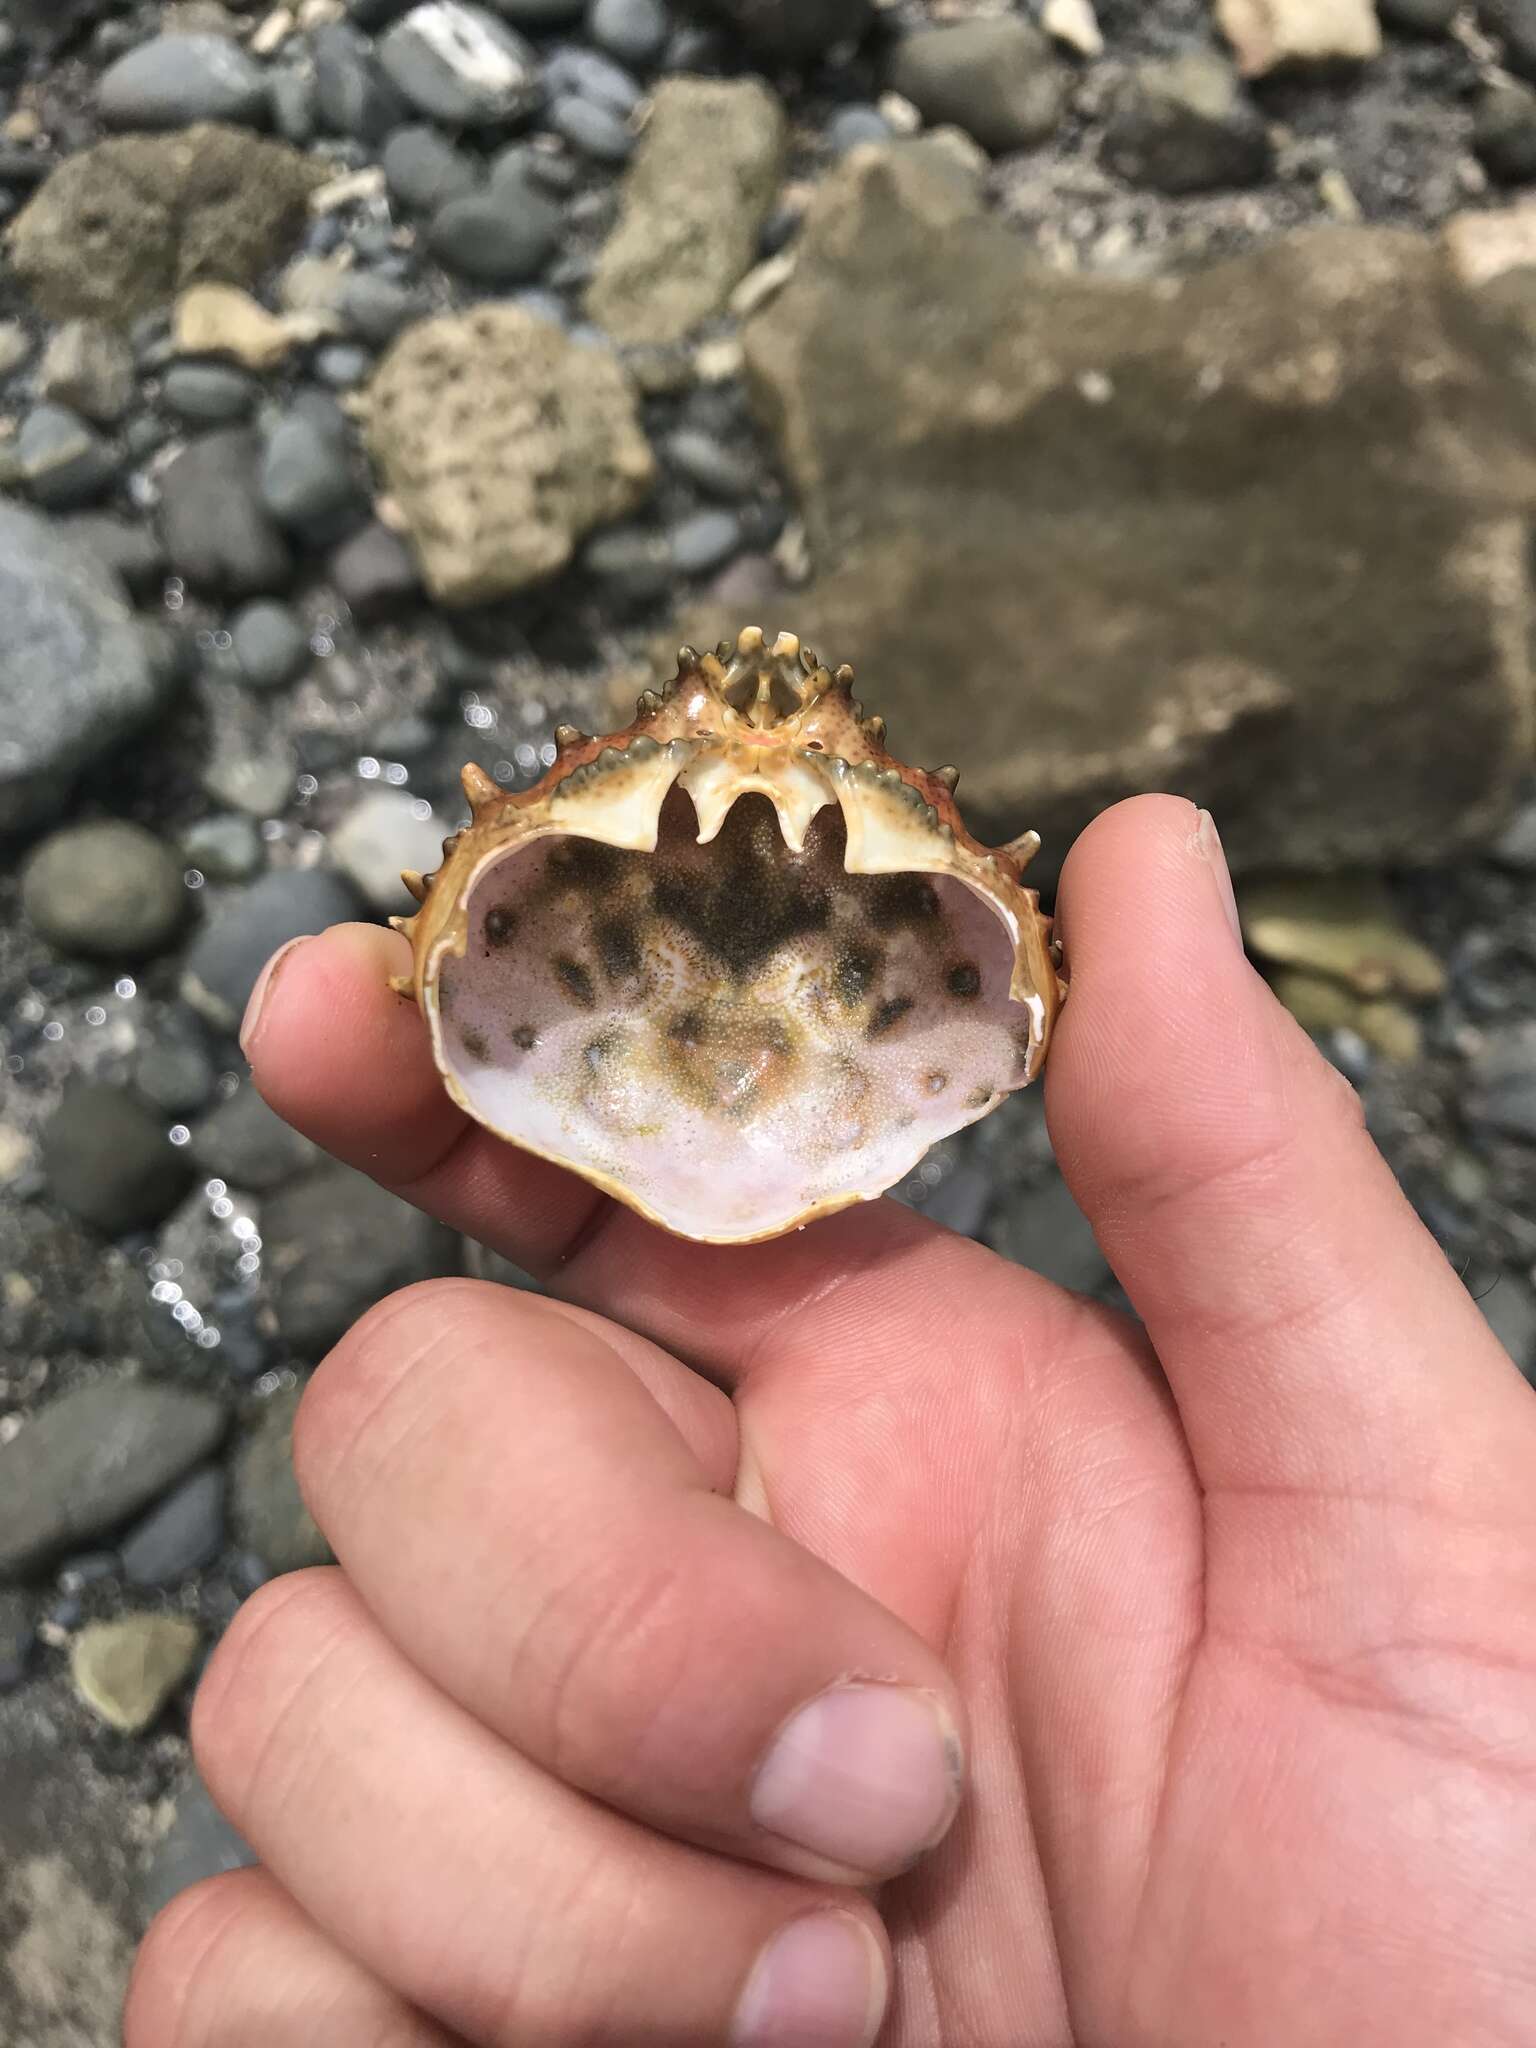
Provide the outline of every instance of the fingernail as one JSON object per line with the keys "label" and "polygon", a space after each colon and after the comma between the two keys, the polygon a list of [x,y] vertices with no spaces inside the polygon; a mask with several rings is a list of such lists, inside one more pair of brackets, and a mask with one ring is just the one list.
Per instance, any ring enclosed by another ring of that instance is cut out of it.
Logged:
{"label": "fingernail", "polygon": [[1200,851],[1211,867],[1223,909],[1232,932],[1240,948],[1243,944],[1242,928],[1229,868],[1218,829],[1211,813],[1202,809],[1198,814],[1196,841]]}
{"label": "fingernail", "polygon": [[259,1028],[262,1011],[278,968],[283,961],[299,946],[305,942],[306,935],[301,935],[288,941],[274,952],[262,969],[249,997],[238,1035],[238,1043],[243,1054],[249,1061]]}
{"label": "fingernail", "polygon": [[883,2021],[889,1991],[885,1959],[873,1935],[852,1914],[825,1910],[792,1922],[771,1940],[757,1961],[738,2008],[731,2035],[732,2048],[872,2048]]}
{"label": "fingernail", "polygon": [[902,1869],[946,1832],[960,1801],[964,1758],[958,1734],[936,1699],[920,1691],[875,1683],[834,1687],[797,1711],[779,1732],[753,1784],[749,1809],[757,1825],[815,1854],[862,1873],[885,1876]]}

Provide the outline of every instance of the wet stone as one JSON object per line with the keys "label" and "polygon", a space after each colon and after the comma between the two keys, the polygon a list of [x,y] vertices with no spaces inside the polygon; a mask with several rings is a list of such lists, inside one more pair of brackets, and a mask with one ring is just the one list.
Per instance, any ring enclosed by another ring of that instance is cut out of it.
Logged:
{"label": "wet stone", "polygon": [[568,95],[555,101],[546,118],[549,127],[581,154],[599,162],[618,163],[625,161],[635,149],[636,134],[623,117],[586,99]]}
{"label": "wet stone", "polygon": [[368,374],[374,364],[370,350],[354,343],[331,343],[317,351],[313,363],[314,372],[321,382],[334,390],[348,390],[360,383]]}
{"label": "wet stone", "polygon": [[327,1166],[273,1197],[263,1209],[264,1260],[271,1274],[274,1305],[282,1337],[302,1356],[317,1361],[368,1306],[401,1286],[457,1270],[453,1235],[362,1175],[340,1166]]}
{"label": "wet stone", "polygon": [[331,852],[338,865],[375,910],[387,913],[408,913],[413,907],[400,878],[402,870],[432,873],[440,863],[444,828],[441,818],[417,816],[413,800],[398,790],[376,789],[364,794],[330,835]]}
{"label": "wet stone", "polygon": [[188,1164],[169,1141],[163,1122],[134,1097],[111,1085],[71,1078],[59,1104],[43,1128],[41,1148],[49,1195],[72,1215],[108,1235],[152,1227],[175,1206],[188,1184]]}
{"label": "wet stone", "polygon": [[592,0],[587,17],[587,36],[596,47],[622,63],[644,67],[655,63],[663,53],[672,24],[664,0]]}
{"label": "wet stone", "polygon": [[206,1396],[146,1380],[111,1378],[94,1382],[45,1405],[11,1440],[0,1446],[0,1578],[26,1575],[114,1529],[214,1451],[223,1435],[227,1420],[222,1405]]}
{"label": "wet stone", "polygon": [[317,1147],[274,1112],[250,1084],[246,1084],[194,1126],[188,1152],[201,1173],[225,1180],[230,1185],[260,1195],[289,1184],[312,1168],[321,1156]]}
{"label": "wet stone", "polygon": [[1525,84],[1507,80],[1488,87],[1476,105],[1472,139],[1474,151],[1491,177],[1501,184],[1522,184],[1536,178],[1536,92]]}
{"label": "wet stone", "polygon": [[475,190],[480,182],[478,167],[434,127],[415,125],[399,128],[389,137],[381,157],[390,196],[399,205],[413,212],[433,213],[445,203]]}
{"label": "wet stone", "polygon": [[379,59],[392,84],[416,110],[450,127],[471,127],[507,121],[532,109],[539,95],[537,58],[529,43],[488,9],[454,0],[426,0],[388,30],[379,45]]}
{"label": "wet stone", "polygon": [[198,591],[212,591],[238,597],[286,588],[293,575],[293,560],[283,534],[263,503],[258,487],[259,446],[254,435],[246,428],[230,428],[197,437],[166,467],[161,480],[160,524],[172,567]]}
{"label": "wet stone", "polygon": [[553,99],[576,97],[620,116],[627,116],[636,110],[643,96],[641,86],[629,72],[595,52],[576,45],[569,45],[553,53],[545,68],[546,87]]}
{"label": "wet stone", "polygon": [[262,502],[273,519],[302,536],[320,535],[348,516],[358,504],[359,494],[353,472],[347,424],[343,415],[328,403],[291,409],[276,422],[266,439],[258,475]]}
{"label": "wet stone", "polygon": [[304,623],[290,607],[276,601],[259,599],[242,608],[230,621],[234,652],[245,680],[259,690],[274,690],[291,681],[304,667],[310,658],[309,633]]}
{"label": "wet stone", "polygon": [[189,1013],[178,1008],[160,1021],[152,1036],[143,1040],[135,1055],[132,1073],[134,1087],[149,1105],[177,1119],[196,1112],[212,1099],[217,1077],[215,1065],[205,1042],[203,1029]]}
{"label": "wet stone", "polygon": [[70,409],[101,426],[117,422],[131,405],[135,392],[133,352],[121,336],[101,322],[79,319],[65,322],[50,337],[37,370],[38,395]]}
{"label": "wet stone", "polygon": [[122,1733],[140,1733],[152,1724],[194,1665],[199,1639],[196,1624],[182,1617],[142,1612],[87,1625],[73,1641],[70,1658],[71,1677],[77,1694],[103,1722]]}
{"label": "wet stone", "polygon": [[169,1827],[153,1848],[138,1886],[137,1900],[141,1917],[145,1924],[176,1896],[196,1882],[253,1864],[256,1855],[223,1817],[195,1772],[191,1770],[174,1795],[175,1814]]}
{"label": "wet stone", "polygon": [[561,207],[526,181],[500,176],[489,189],[448,201],[434,216],[426,237],[432,254],[447,267],[478,282],[501,285],[525,282],[537,276],[559,244],[563,222]]}
{"label": "wet stone", "polygon": [[1198,51],[1170,60],[1144,63],[1129,75],[1104,133],[1101,153],[1105,165],[1129,182],[1173,194],[1256,184],[1269,172],[1273,156],[1266,121],[1246,94],[1233,67],[1213,52]]}
{"label": "wet stone", "polygon": [[357,899],[343,878],[324,869],[267,873],[218,908],[196,940],[187,957],[183,992],[196,1009],[223,1030],[235,1030],[263,966],[277,948],[296,936],[315,933],[356,915]]}
{"label": "wet stone", "polygon": [[347,326],[372,346],[380,347],[392,340],[399,331],[427,311],[427,300],[420,292],[393,279],[369,272],[351,274],[343,282],[338,303],[340,313]]}
{"label": "wet stone", "polygon": [[46,510],[64,510],[84,505],[102,496],[115,481],[120,463],[110,444],[79,415],[59,405],[45,403],[33,406],[23,422],[15,444],[15,466],[31,497]]}
{"label": "wet stone", "polygon": [[58,528],[73,542],[89,550],[109,574],[121,579],[140,601],[160,597],[167,562],[158,535],[150,524],[103,510],[77,513]]}
{"label": "wet stone", "polygon": [[679,574],[692,575],[703,574],[720,566],[739,550],[742,540],[741,524],[735,514],[722,510],[711,510],[699,513],[677,523],[667,537],[672,566]]}
{"label": "wet stone", "polygon": [[66,953],[109,960],[138,960],[162,952],[173,940],[185,916],[187,901],[180,860],[164,842],[139,825],[123,821],[106,821],[67,828],[48,837],[29,856],[22,876],[22,900],[27,916],[40,935]]}
{"label": "wet stone", "polygon": [[245,881],[258,874],[264,862],[263,846],[257,826],[249,817],[235,813],[214,813],[194,822],[182,835],[182,850],[189,864],[202,872],[207,880],[216,882]]}
{"label": "wet stone", "polygon": [[379,141],[403,117],[404,109],[400,94],[384,76],[375,60],[371,40],[345,22],[319,26],[310,41],[314,75],[314,101],[317,123],[327,132],[369,142]]}
{"label": "wet stone", "polygon": [[124,1578],[133,1587],[173,1586],[215,1559],[224,1544],[224,1505],[227,1483],[222,1466],[206,1465],[181,1482],[120,1541],[119,1552]]}
{"label": "wet stone", "polygon": [[35,1639],[35,1626],[31,1601],[27,1595],[16,1589],[0,1589],[0,1696],[12,1690],[26,1677]]}
{"label": "wet stone", "polygon": [[886,67],[889,86],[914,104],[930,125],[956,125],[993,154],[1033,147],[1054,132],[1066,108],[1071,76],[1043,32],[1030,22],[1011,17],[998,19],[983,18],[919,30],[902,38]]}
{"label": "wet stone", "polygon": [[183,361],[169,367],[162,380],[162,397],[167,409],[181,419],[194,423],[218,423],[246,418],[253,409],[261,389],[251,374],[228,365]]}
{"label": "wet stone", "polygon": [[220,34],[162,35],[127,52],[102,75],[97,90],[97,105],[106,126],[141,131],[184,128],[198,122],[214,121],[239,125],[261,125],[269,108],[265,73],[238,43]]}
{"label": "wet stone", "polygon": [[367,620],[387,612],[420,593],[421,577],[419,566],[406,540],[379,521],[371,521],[333,552],[328,565],[329,578],[356,619]]}
{"label": "wet stone", "polygon": [[304,1505],[292,1465],[292,1430],[303,1387],[281,1388],[263,1404],[253,1429],[239,1449],[234,1462],[231,1496],[231,1520],[239,1540],[272,1575],[329,1563],[332,1551]]}

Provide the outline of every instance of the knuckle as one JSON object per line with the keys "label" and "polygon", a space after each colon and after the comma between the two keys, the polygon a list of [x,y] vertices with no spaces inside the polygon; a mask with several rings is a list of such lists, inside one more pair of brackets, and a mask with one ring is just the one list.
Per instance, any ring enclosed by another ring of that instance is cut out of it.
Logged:
{"label": "knuckle", "polygon": [[122,2031],[124,2048],[201,2048],[208,2038],[198,2021],[210,1987],[216,1990],[226,1944],[244,1905],[249,1872],[231,1872],[200,1881],[173,1898],[153,1919],[138,1949],[125,2000]]}

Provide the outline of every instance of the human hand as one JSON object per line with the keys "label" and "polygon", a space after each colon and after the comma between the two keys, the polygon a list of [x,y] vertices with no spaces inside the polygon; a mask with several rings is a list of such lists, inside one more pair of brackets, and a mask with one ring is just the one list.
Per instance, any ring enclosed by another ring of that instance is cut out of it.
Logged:
{"label": "human hand", "polygon": [[295,1458],[341,1567],[277,1580],[241,1609],[199,1692],[192,1737],[208,1784],[263,1864],[183,1893],[149,1934],[129,2001],[127,2048],[639,2046],[930,2048],[1509,2048],[1536,2039],[1536,1948],[1528,1897],[1536,1824],[1536,1405],[1363,1133],[1357,1103],[1243,959],[1215,837],[1180,800],[1145,797],[1103,815],[1070,855],[1060,901],[1073,987],[1048,1068],[1048,1110],[1059,1161],[1146,1328],[1084,1302],[887,1202],[757,1248],[683,1244],[467,1123],[441,1092],[416,1012],[384,991],[403,942],[361,926],[300,943],[273,975],[247,1045],[261,1092],[321,1144],[550,1281],[560,1302],[461,1281],[410,1289],[369,1314],[319,1370],[301,1408]]}

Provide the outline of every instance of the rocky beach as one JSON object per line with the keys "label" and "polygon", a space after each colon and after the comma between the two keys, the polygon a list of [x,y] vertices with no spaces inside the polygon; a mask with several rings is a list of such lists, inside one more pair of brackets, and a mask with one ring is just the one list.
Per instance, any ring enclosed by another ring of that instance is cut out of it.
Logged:
{"label": "rocky beach", "polygon": [[[1530,559],[1536,496],[1536,3],[1523,0],[315,0],[16,0],[0,14],[0,1329],[0,2048],[111,2048],[132,1944],[178,1888],[246,1858],[189,1765],[186,1704],[219,1633],[258,1584],[328,1556],[295,1486],[287,1440],[304,1379],[358,1313],[410,1280],[465,1271],[514,1287],[531,1280],[319,1154],[254,1095],[234,1035],[261,965],[289,937],[410,909],[399,870],[430,869],[464,817],[463,763],[524,789],[554,761],[557,723],[607,731],[688,643],[783,626],[852,665],[905,760],[957,763],[967,819],[997,839],[1037,828],[1047,894],[1073,836],[1104,804],[1146,788],[1182,791],[1213,811],[1232,859],[1249,953],[1362,1097],[1376,1142],[1518,1367],[1536,1379],[1536,722]],[[930,1153],[898,1197],[1074,1289],[1123,1299],[1053,1163],[1037,1089]]]}

